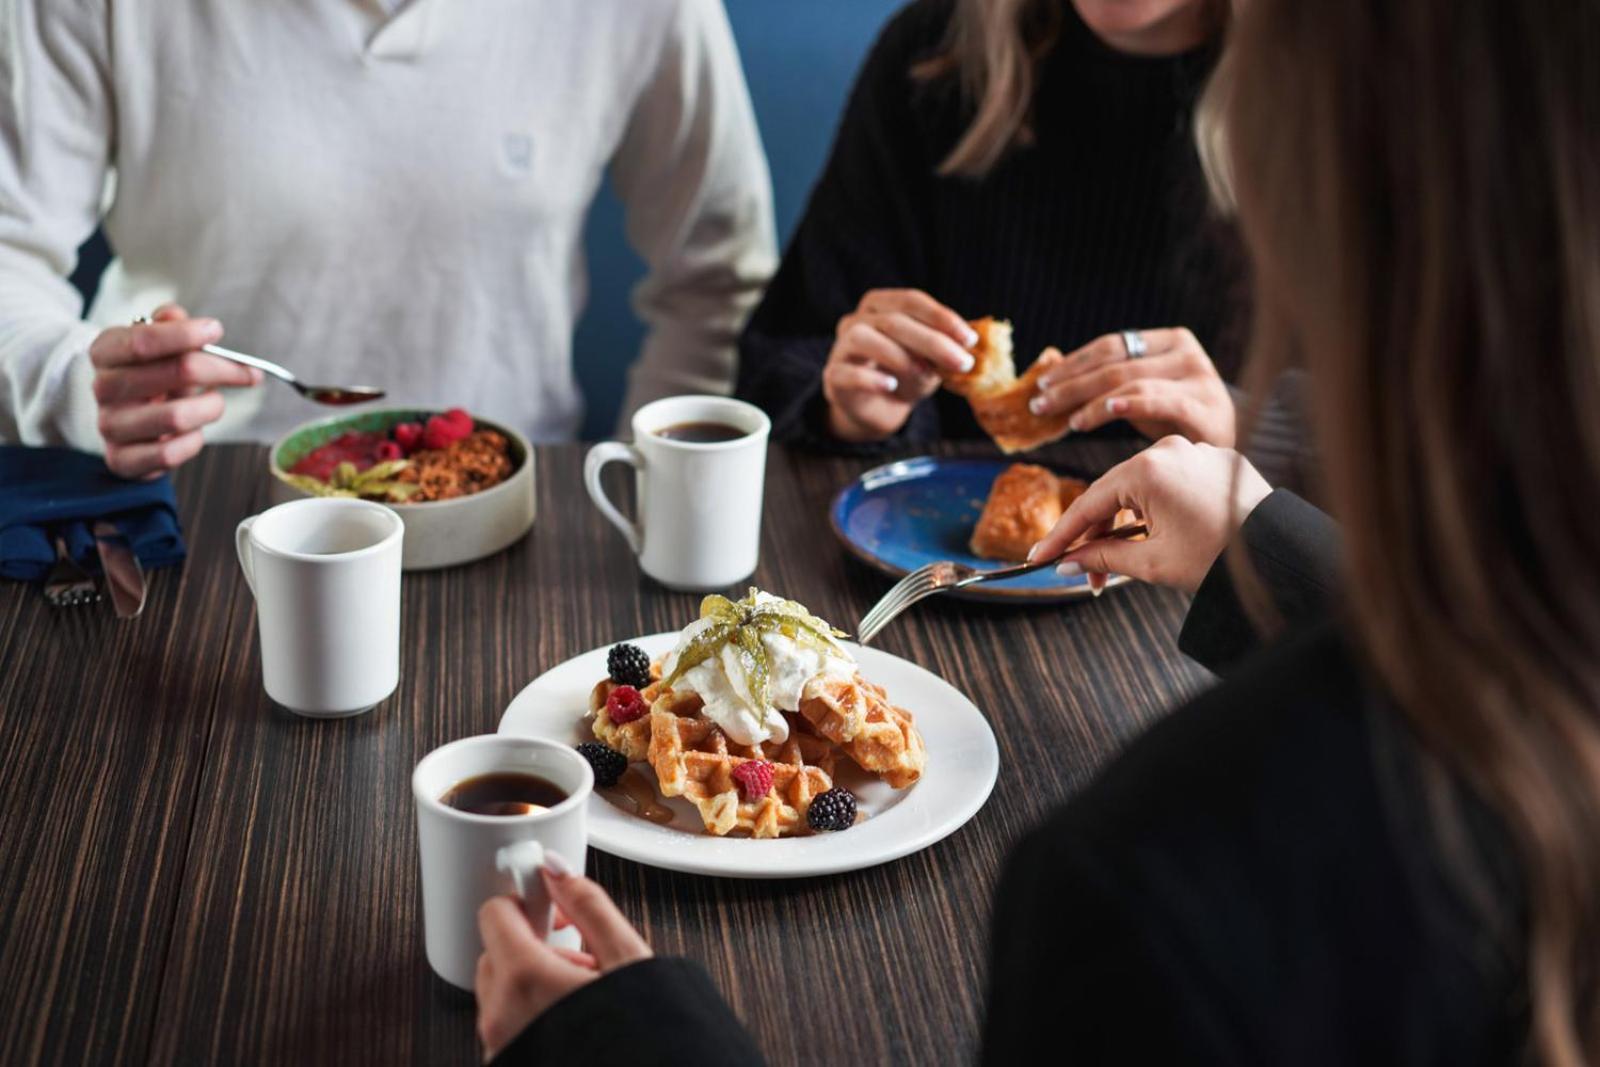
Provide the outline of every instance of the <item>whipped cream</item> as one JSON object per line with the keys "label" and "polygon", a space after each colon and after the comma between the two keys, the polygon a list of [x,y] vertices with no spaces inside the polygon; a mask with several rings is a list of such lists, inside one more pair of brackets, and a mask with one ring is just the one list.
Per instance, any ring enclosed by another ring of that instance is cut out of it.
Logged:
{"label": "whipped cream", "polygon": [[[801,646],[791,638],[773,631],[761,635],[768,661],[768,703],[760,703],[747,688],[740,650],[730,642],[719,653],[685,672],[672,687],[697,693],[704,702],[703,714],[719,726],[736,744],[751,745],[770,740],[785,741],[790,729],[781,711],[797,712],[803,688],[818,675],[850,679],[856,672],[855,660],[839,645],[825,651]],[[678,643],[662,665],[666,675],[672,675],[679,656],[699,634],[715,623],[712,619],[701,619],[684,629]],[[757,603],[778,600],[764,592],[757,597]]]}

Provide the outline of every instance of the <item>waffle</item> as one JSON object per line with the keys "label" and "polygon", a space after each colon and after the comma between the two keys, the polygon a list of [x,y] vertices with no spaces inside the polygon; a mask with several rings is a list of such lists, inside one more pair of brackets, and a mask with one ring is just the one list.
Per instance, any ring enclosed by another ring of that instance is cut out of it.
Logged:
{"label": "waffle", "polygon": [[[696,806],[708,832],[719,837],[737,831],[755,838],[775,838],[808,832],[806,813],[813,797],[831,788],[834,753],[832,743],[793,728],[787,741],[745,746],[732,741],[712,721],[699,714],[699,697],[666,692],[651,706],[649,758],[665,796],[683,796]],[[774,780],[769,792],[753,801],[745,801],[732,774],[739,765],[758,758],[774,764]]]}
{"label": "waffle", "polygon": [[909,786],[919,779],[927,758],[923,740],[912,721],[911,712],[891,705],[883,689],[857,676],[850,680],[819,676],[808,682],[801,695],[800,714],[825,738],[837,744],[856,764],[898,788]]}
{"label": "waffle", "polygon": [[[592,690],[589,699],[589,709],[593,719],[592,731],[597,739],[620,752],[632,763],[647,760],[650,740],[650,718],[648,714],[625,724],[617,725],[611,722],[605,710],[608,697],[618,684],[604,677]],[[653,704],[660,694],[661,663],[651,663],[650,672],[654,682],[640,693],[647,706]]]}

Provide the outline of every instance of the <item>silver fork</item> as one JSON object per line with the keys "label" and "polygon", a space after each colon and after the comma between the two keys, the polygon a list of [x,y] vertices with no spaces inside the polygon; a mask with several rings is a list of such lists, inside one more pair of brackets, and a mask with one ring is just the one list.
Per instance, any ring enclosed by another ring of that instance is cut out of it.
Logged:
{"label": "silver fork", "polygon": [[[856,640],[861,644],[866,645],[893,620],[914,604],[930,596],[984,582],[1012,578],[1054,566],[1064,558],[1064,554],[1050,559],[992,570],[981,570],[953,561],[929,563],[908,574],[893,586],[862,619],[857,628]],[[1113,529],[1098,536],[1107,539],[1127,539],[1146,534],[1149,528],[1141,523],[1135,523]]]}
{"label": "silver fork", "polygon": [[57,607],[74,606],[97,602],[101,599],[95,579],[73,560],[67,550],[63,538],[58,535],[55,539],[56,562],[46,579],[44,587],[44,596],[48,602]]}

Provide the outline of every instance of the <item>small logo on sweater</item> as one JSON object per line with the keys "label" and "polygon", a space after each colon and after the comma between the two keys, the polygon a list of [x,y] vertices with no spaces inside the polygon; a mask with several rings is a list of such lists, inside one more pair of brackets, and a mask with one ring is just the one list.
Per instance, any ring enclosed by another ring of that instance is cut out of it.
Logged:
{"label": "small logo on sweater", "polygon": [[501,146],[501,168],[507,176],[516,178],[525,177],[531,173],[533,161],[533,138],[525,132],[514,132],[503,135]]}

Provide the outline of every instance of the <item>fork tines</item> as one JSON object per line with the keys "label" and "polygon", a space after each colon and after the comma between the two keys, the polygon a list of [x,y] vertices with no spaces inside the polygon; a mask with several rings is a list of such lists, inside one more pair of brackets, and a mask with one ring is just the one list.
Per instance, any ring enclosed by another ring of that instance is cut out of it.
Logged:
{"label": "fork tines", "polygon": [[885,595],[862,619],[857,629],[857,640],[862,644],[866,644],[891,621],[915,603],[939,591],[944,585],[939,579],[941,570],[945,565],[938,563],[929,563],[908,574],[893,586]]}

